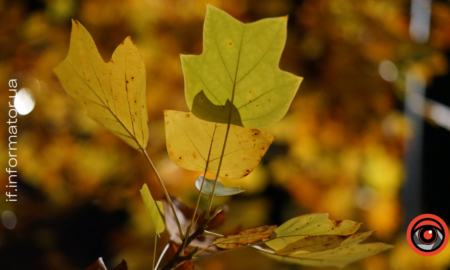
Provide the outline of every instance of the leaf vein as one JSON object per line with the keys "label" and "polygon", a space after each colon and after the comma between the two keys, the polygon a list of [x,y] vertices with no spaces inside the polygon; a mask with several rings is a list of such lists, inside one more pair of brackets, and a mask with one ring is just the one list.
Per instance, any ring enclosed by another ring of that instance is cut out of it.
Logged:
{"label": "leaf vein", "polygon": [[[275,34],[274,38],[273,38],[271,43],[267,50],[266,50],[262,56],[253,67],[236,82],[236,84],[239,84],[243,79],[247,77],[247,75],[251,73],[261,62],[265,57],[269,51],[270,51],[272,47],[275,42],[277,35]],[[277,33],[279,32],[278,30],[282,28],[283,25],[281,24],[279,29],[275,32]]]}
{"label": "leaf vein", "polygon": [[186,135],[186,136],[190,141],[193,146],[205,162],[206,162],[206,160],[196,146],[188,134],[184,129],[184,128],[177,123],[174,123],[181,128]]}

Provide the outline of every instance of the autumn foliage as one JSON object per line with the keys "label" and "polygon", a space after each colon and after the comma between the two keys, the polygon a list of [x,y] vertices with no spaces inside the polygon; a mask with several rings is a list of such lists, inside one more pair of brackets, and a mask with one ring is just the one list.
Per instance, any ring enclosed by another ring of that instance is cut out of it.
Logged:
{"label": "autumn foliage", "polygon": [[[210,222],[223,211],[222,206],[213,208],[213,201],[217,191],[223,197],[241,192],[232,192],[219,182],[219,178],[242,178],[252,173],[275,137],[258,129],[279,121],[287,111],[302,79],[292,74],[279,70],[278,64],[286,39],[286,17],[267,19],[248,24],[242,24],[224,12],[212,6],[208,6],[204,29],[204,50],[201,56],[182,56],[186,98],[191,112],[165,111],[165,120],[167,147],[170,157],[179,167],[203,173],[196,185],[199,191],[190,224],[185,228],[161,177],[146,150],[149,134],[147,116],[145,67],[137,48],[129,37],[116,49],[109,63],[105,63],[99,54],[92,38],[80,22],[74,20],[69,55],[55,70],[66,91],[81,102],[91,117],[130,145],[144,154],[164,190],[166,201],[178,229],[177,233],[181,242],[177,251],[160,268],[164,270],[175,269],[180,266],[193,265],[190,261],[202,258],[200,254],[204,252],[221,252],[208,250],[214,245],[220,249],[254,248],[272,258],[285,262],[305,265],[342,267],[354,261],[390,249],[389,245],[381,243],[359,244],[373,233],[356,233],[361,223],[346,220],[342,221],[329,220],[327,214],[313,214],[296,217],[278,226],[264,226],[243,230],[237,234],[226,236],[207,231]],[[162,202],[155,202],[148,187],[145,183],[140,193],[158,235],[165,230]],[[201,249],[193,243],[199,237],[217,237],[212,243]],[[202,214],[199,209],[204,187],[208,198]],[[156,248],[154,249],[153,268],[158,270],[160,259],[156,259]],[[206,172],[215,175],[214,180],[206,180]],[[164,258],[164,251],[159,257]]]}

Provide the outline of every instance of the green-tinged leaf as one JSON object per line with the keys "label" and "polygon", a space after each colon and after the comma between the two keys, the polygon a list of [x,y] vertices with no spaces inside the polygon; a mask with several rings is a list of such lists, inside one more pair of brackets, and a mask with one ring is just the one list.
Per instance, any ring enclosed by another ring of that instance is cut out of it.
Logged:
{"label": "green-tinged leaf", "polygon": [[157,233],[161,233],[165,230],[164,215],[164,211],[162,202],[156,201],[153,199],[149,189],[147,185],[145,183],[140,191],[140,192],[146,208],[148,212],[155,227]]}
{"label": "green-tinged leaf", "polygon": [[80,102],[87,111],[89,116],[108,129],[136,149],[147,147],[148,133],[146,95],[146,74],[143,60],[132,40],[129,36],[117,47],[113,54],[111,62],[105,63],[101,57],[89,32],[77,21],[73,19],[70,48],[67,58],[56,67],[54,71],[65,89],[70,95]]}
{"label": "green-tinged leaf", "polygon": [[337,267],[342,268],[353,262],[364,258],[384,251],[393,247],[387,244],[381,243],[353,244],[347,245],[343,242],[341,245],[335,248],[316,252],[312,252],[285,256],[281,255],[264,253],[266,255],[279,261],[302,265],[326,267]]}
{"label": "green-tinged leaf", "polygon": [[266,225],[245,230],[236,235],[232,235],[222,238],[217,238],[213,243],[218,247],[225,249],[231,249],[241,247],[248,244],[254,243],[269,237],[277,226],[276,225],[270,226]]}
{"label": "green-tinged leaf", "polygon": [[239,112],[235,106],[228,100],[224,106],[214,105],[206,96],[202,89],[195,97],[193,101],[192,112],[197,117],[210,122],[227,123],[230,116],[230,109],[232,110],[230,124],[239,126],[243,126],[242,120],[241,120]]}
{"label": "green-tinged leaf", "polygon": [[[218,179],[217,181],[216,188],[214,194],[215,197],[228,196],[235,195],[244,192],[244,190],[241,190],[240,187],[232,187],[228,188],[223,185]],[[209,179],[205,178],[204,184],[202,189],[202,193],[208,196],[210,196],[212,193],[213,188],[214,184],[214,179]],[[196,189],[200,190],[203,179],[203,175],[201,175],[196,179],[195,183]]]}
{"label": "green-tinged leaf", "polygon": [[297,217],[287,221],[275,230],[274,235],[270,238],[274,240],[268,240],[265,244],[275,250],[280,250],[284,248],[288,245],[306,237],[306,236],[329,235],[350,235],[356,232],[360,228],[361,223],[348,220],[336,221],[328,219],[328,214],[324,213],[317,214],[310,214]]}
{"label": "green-tinged leaf", "polygon": [[[207,162],[208,156],[210,156],[207,171],[216,174],[220,158],[223,147],[227,125],[200,120],[191,113],[164,110],[165,117],[166,137],[167,148],[170,158],[179,166],[185,169],[196,171],[204,172]],[[237,126],[231,125],[229,131],[228,138],[220,174],[221,177],[230,178],[241,178],[253,171],[263,156],[274,139],[273,135],[267,133],[257,129],[249,129]],[[210,141],[213,140],[212,146]]]}
{"label": "green-tinged leaf", "polygon": [[[278,65],[286,40],[286,29],[287,17],[265,19],[254,23],[244,24],[236,20],[226,13],[208,4],[204,27],[204,51],[200,56],[186,55],[181,56],[185,80],[185,92],[188,105],[192,112],[198,117],[205,120],[222,123],[227,123],[229,118],[229,110],[223,108],[229,103],[238,111],[239,115],[234,111],[232,118],[232,124],[239,124],[240,120],[245,128],[258,128],[268,126],[280,120],[286,113],[294,96],[303,78],[280,70]],[[207,99],[200,103],[199,96],[204,94]],[[212,104],[218,106],[213,108]]]}

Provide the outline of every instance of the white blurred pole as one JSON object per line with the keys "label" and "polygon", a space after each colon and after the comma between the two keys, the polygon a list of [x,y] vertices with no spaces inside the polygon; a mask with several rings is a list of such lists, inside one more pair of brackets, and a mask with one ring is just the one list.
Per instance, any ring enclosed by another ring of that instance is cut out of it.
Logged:
{"label": "white blurred pole", "polygon": [[417,43],[423,44],[427,42],[429,38],[430,28],[431,8],[431,4],[432,0],[412,0],[411,5],[411,15],[410,26],[409,31],[411,39]]}
{"label": "white blurred pole", "polygon": [[[405,214],[405,228],[412,219],[422,213],[422,170],[423,138],[425,99],[425,91],[426,87],[423,81],[418,78],[413,72],[408,72],[406,79],[405,112],[407,118],[411,120],[413,127],[413,138],[406,142],[406,150],[404,159],[404,163],[406,174],[405,185],[403,191],[403,203]],[[431,7],[432,0],[411,0],[411,15],[409,32],[411,38],[414,42],[422,44],[428,42],[430,31]]]}
{"label": "white blurred pole", "polygon": [[406,148],[404,160],[404,165],[406,173],[405,185],[403,189],[403,203],[405,214],[405,227],[412,219],[421,214],[422,206],[422,202],[421,198],[422,194],[422,156],[424,119],[423,118],[425,106],[425,85],[411,72],[409,72],[406,77],[405,113],[407,117],[412,123],[413,137],[406,142]]}

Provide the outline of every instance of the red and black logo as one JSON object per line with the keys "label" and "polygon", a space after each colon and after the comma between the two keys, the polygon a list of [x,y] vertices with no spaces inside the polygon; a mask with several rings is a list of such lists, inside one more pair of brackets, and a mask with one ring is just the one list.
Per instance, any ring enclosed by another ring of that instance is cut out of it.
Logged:
{"label": "red and black logo", "polygon": [[441,218],[431,214],[424,214],[417,217],[409,224],[407,232],[407,239],[410,246],[415,252],[421,255],[426,256],[431,256],[435,255],[439,253],[446,247],[448,240],[449,235],[448,228]]}

